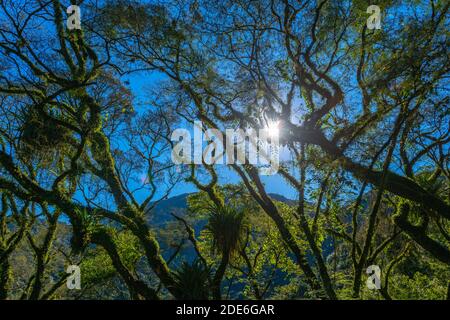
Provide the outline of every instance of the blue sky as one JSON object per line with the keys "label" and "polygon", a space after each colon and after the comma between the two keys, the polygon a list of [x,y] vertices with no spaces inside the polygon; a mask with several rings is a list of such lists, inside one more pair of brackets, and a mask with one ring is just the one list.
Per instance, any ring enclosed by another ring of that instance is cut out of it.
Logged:
{"label": "blue sky", "polygon": [[[160,73],[149,73],[145,74],[139,73],[140,74],[129,75],[124,77],[124,80],[128,80],[130,84],[129,86],[132,91],[139,106],[136,111],[143,111],[147,108],[151,108],[153,106],[145,102],[147,93],[151,87],[159,85],[158,84],[165,79]],[[297,197],[297,193],[294,188],[287,184],[285,180],[278,175],[271,176],[261,176],[264,184],[268,193],[274,193],[281,194],[287,198],[294,199]],[[240,183],[241,181],[237,174],[230,168],[225,165],[217,165],[216,168],[219,175],[219,184],[236,183]],[[185,193],[189,193],[198,191],[192,183],[181,182],[171,192],[170,197],[171,197]],[[138,201],[143,199],[146,195],[137,195]],[[166,190],[162,190],[159,194],[160,195]]]}

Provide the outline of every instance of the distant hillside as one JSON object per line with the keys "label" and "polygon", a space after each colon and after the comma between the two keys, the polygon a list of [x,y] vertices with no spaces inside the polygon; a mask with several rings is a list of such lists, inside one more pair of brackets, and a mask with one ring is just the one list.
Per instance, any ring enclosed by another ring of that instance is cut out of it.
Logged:
{"label": "distant hillside", "polygon": [[[195,193],[185,193],[180,195],[169,198],[165,200],[160,201],[155,207],[153,211],[148,213],[148,222],[153,226],[160,226],[165,224],[170,221],[174,220],[170,213],[176,213],[180,215],[184,215],[187,208],[187,197]],[[285,197],[278,194],[270,193],[269,196],[273,199],[285,203],[289,205],[295,205],[296,201]]]}

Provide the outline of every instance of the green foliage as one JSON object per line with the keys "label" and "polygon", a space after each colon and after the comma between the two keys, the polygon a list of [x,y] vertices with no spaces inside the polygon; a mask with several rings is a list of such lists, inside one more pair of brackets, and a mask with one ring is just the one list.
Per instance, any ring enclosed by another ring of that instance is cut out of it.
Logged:
{"label": "green foliage", "polygon": [[195,260],[190,264],[184,261],[178,269],[176,270],[175,275],[178,289],[182,292],[182,299],[193,300],[207,300],[209,297],[209,270],[206,269],[200,260]]}
{"label": "green foliage", "polygon": [[233,255],[239,250],[243,243],[244,239],[244,233],[246,229],[245,216],[244,210],[240,210],[226,205],[222,207],[214,206],[210,208],[208,223],[206,229],[213,239],[212,246],[213,250],[223,255],[227,255],[231,257]]}
{"label": "green foliage", "polygon": [[[1,298],[136,298],[205,299],[209,298],[282,299],[313,298],[368,299],[444,299],[448,285],[450,256],[449,215],[449,173],[448,42],[448,4],[444,1],[357,0],[353,1],[252,1],[216,0],[160,1],[114,0],[83,2],[83,31],[67,31],[59,0],[29,10],[26,0],[1,2],[0,14],[5,35],[0,41],[0,191],[3,200],[0,215],[0,288]],[[242,183],[224,184],[220,166],[199,164],[176,167],[170,161],[172,130],[201,119],[206,128],[259,129],[267,125],[267,119],[279,121],[281,145],[291,158],[277,177],[263,178],[255,165],[237,163],[231,167]],[[199,191],[188,196],[188,208],[178,208],[175,218],[170,205],[158,211],[158,206],[182,181],[190,182]],[[80,264],[84,289],[76,294],[63,288],[66,265]],[[382,291],[371,291],[365,287],[365,268],[374,263],[382,269]],[[373,3],[381,7],[381,30],[367,29],[367,7]],[[136,82],[151,78],[149,90],[136,89]],[[292,200],[268,193],[274,191],[295,196]],[[132,75],[133,86],[123,75]]]}
{"label": "green foliage", "polygon": [[56,159],[68,149],[71,135],[70,130],[55,121],[51,120],[54,112],[50,109],[50,114],[49,118],[43,118],[42,114],[37,110],[31,107],[23,110],[22,121],[21,127],[19,129],[20,136],[19,141],[20,154],[26,159],[41,159],[44,163],[53,162],[56,154]]}

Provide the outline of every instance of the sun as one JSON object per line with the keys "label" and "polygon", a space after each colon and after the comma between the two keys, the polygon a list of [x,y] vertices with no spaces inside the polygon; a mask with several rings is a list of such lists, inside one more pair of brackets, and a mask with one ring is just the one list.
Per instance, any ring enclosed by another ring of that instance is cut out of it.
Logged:
{"label": "sun", "polygon": [[269,122],[267,128],[269,137],[277,137],[279,134],[279,122],[277,121],[273,121]]}

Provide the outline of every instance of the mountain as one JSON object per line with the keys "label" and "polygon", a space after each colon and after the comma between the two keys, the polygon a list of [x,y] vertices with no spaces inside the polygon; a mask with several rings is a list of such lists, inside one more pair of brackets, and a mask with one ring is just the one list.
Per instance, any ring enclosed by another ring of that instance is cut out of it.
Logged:
{"label": "mountain", "polygon": [[[175,220],[171,214],[171,213],[175,213],[182,216],[185,214],[187,207],[187,198],[194,193],[185,193],[160,201],[151,212],[148,212],[148,222],[153,226],[160,226],[165,224],[170,221],[174,221]],[[274,200],[284,203],[288,205],[295,205],[296,201],[285,197],[279,194],[269,193],[268,195]],[[150,203],[149,207],[152,205]]]}

